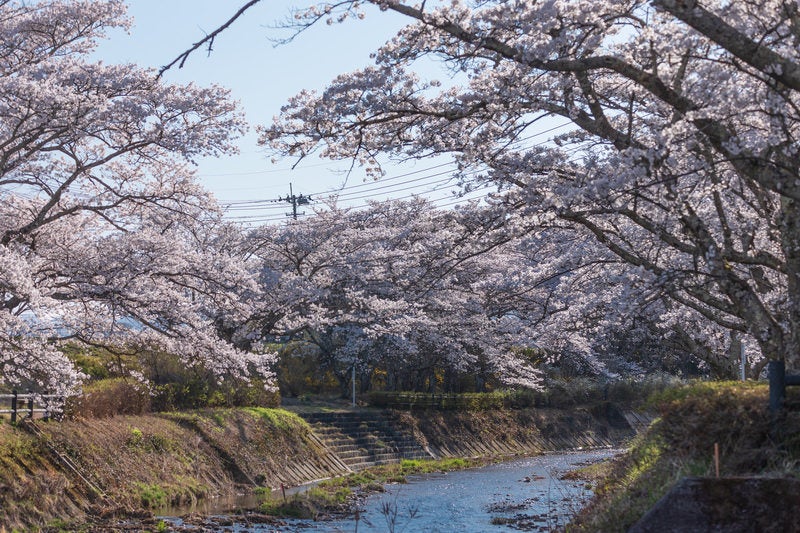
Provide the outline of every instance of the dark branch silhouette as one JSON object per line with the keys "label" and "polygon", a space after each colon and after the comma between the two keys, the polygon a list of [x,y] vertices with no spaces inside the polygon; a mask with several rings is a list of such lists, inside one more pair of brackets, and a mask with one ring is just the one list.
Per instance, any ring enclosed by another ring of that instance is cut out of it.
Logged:
{"label": "dark branch silhouette", "polygon": [[160,77],[165,72],[177,64],[179,69],[183,67],[190,55],[206,43],[209,45],[207,47],[209,54],[212,50],[214,40],[216,36],[225,30],[235,21],[250,8],[262,0],[251,0],[243,6],[229,19],[225,23],[183,52],[172,61],[166,65],[161,67],[158,76]]}

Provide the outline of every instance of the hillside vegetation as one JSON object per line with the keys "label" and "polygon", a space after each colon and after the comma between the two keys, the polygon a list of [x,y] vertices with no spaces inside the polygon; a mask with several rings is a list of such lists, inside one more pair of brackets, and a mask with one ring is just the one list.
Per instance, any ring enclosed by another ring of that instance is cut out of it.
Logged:
{"label": "hillside vegetation", "polygon": [[646,433],[636,439],[627,453],[616,461],[602,467],[602,472],[595,467],[584,475],[598,479],[594,501],[575,520],[567,531],[598,532],[624,532],[642,517],[677,481],[686,476],[715,476],[714,445],[719,445],[719,476],[761,476],[776,477],[800,475],[800,412],[788,409],[773,422],[767,410],[768,388],[764,383],[712,382],[693,384],[665,391],[654,396],[649,403],[659,415]]}

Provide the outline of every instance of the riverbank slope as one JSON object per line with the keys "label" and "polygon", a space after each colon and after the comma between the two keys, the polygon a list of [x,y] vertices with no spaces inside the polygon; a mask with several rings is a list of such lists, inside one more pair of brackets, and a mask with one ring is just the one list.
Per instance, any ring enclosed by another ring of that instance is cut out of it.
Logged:
{"label": "riverbank slope", "polygon": [[[650,404],[659,416],[645,433],[636,439],[628,451],[612,463],[605,466],[606,472],[588,472],[597,482],[594,499],[568,528],[572,532],[625,532],[635,525],[665,495],[688,478],[709,479],[713,482],[700,485],[707,486],[725,485],[726,481],[756,478],[761,494],[742,507],[734,506],[723,491],[708,491],[703,497],[702,519],[693,530],[751,531],[755,522],[752,513],[759,509],[772,509],[767,515],[773,526],[769,531],[787,531],[776,521],[783,509],[796,506],[797,495],[784,493],[782,478],[800,478],[800,405],[797,391],[786,391],[792,396],[785,410],[774,418],[768,411],[768,386],[764,383],[713,382],[695,384],[667,390],[651,399]],[[726,523],[717,522],[709,527],[707,520],[715,516],[725,516]],[[661,515],[687,514],[676,507]],[[641,531],[662,531],[648,526]],[[663,524],[668,531],[673,523]]]}
{"label": "riverbank slope", "polygon": [[[349,470],[300,415],[283,409],[240,408],[53,422],[37,422],[33,428],[0,423],[0,506],[3,510],[2,528],[56,528],[95,516],[140,515],[167,505],[187,505],[201,500],[279,488],[342,474]],[[410,435],[433,456],[443,457],[527,454],[604,445],[618,445],[635,433],[617,407],[606,404],[592,408],[401,412],[380,411],[400,431]]]}

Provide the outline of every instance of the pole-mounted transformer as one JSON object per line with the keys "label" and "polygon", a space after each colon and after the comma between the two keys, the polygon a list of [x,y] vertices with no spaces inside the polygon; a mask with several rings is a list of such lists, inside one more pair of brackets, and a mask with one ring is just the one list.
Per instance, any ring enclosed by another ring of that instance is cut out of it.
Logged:
{"label": "pole-mounted transformer", "polygon": [[301,194],[297,196],[293,194],[292,185],[290,182],[290,194],[283,198],[279,198],[278,200],[287,202],[292,205],[292,213],[287,213],[286,216],[293,217],[294,220],[297,220],[298,214],[304,215],[305,212],[298,213],[298,205],[308,205],[312,201],[312,197]]}

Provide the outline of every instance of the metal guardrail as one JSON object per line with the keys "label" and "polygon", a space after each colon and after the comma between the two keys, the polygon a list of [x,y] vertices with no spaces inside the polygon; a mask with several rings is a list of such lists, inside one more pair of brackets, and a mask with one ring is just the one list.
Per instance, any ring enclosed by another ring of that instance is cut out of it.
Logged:
{"label": "metal guardrail", "polygon": [[29,391],[26,393],[19,393],[14,389],[11,394],[0,394],[0,405],[10,400],[10,409],[0,409],[0,414],[10,414],[12,424],[20,418],[25,418],[34,419],[37,414],[41,414],[43,419],[49,419],[60,413],[60,407],[63,403],[64,398],[62,396],[49,394],[39,394]]}
{"label": "metal guardrail", "polygon": [[369,404],[376,407],[408,410],[417,409],[429,409],[452,410],[462,409],[485,410],[501,408],[512,401],[512,397],[500,394],[490,393],[431,393],[378,391],[369,393],[367,397]]}

